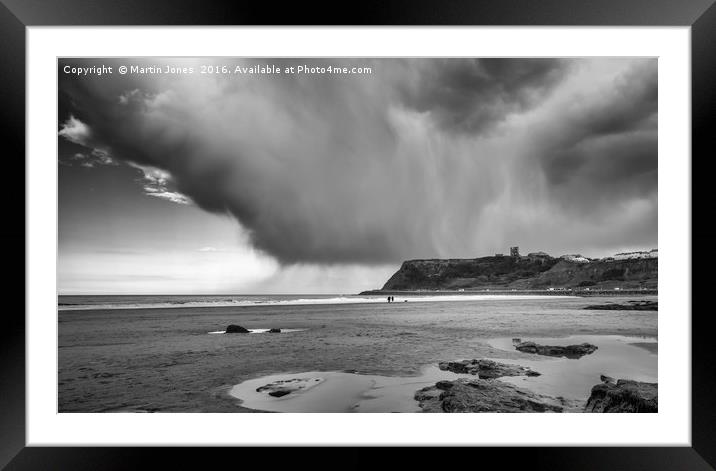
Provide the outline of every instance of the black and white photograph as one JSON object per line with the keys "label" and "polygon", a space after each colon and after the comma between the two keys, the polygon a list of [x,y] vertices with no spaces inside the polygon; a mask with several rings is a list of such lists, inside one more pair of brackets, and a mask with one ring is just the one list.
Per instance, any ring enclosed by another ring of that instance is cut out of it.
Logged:
{"label": "black and white photograph", "polygon": [[303,57],[61,57],[57,59],[57,409],[58,413],[259,413],[658,413],[658,57],[589,57]]}

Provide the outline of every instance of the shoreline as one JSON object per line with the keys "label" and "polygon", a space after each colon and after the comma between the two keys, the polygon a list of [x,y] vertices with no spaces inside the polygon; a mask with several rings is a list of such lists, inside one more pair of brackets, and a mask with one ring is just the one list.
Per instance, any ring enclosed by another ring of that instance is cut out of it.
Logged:
{"label": "shoreline", "polygon": [[611,297],[632,296],[658,296],[658,289],[635,289],[613,290],[587,290],[579,288],[556,288],[553,290],[517,290],[491,289],[481,290],[370,290],[361,292],[359,295],[371,296],[391,295],[414,296],[453,296],[457,295],[462,296],[559,296],[588,297],[607,296]]}
{"label": "shoreline", "polygon": [[[237,308],[295,306],[359,305],[364,304],[386,304],[384,293],[378,295],[351,295],[330,297],[302,298],[287,300],[255,301],[239,300],[205,301],[184,301],[176,303],[169,302],[157,303],[116,304],[58,304],[58,312],[113,310],[179,309],[184,308],[212,308],[233,307]],[[466,301],[495,300],[503,298],[512,298],[525,300],[536,299],[547,297],[536,294],[528,294],[516,292],[506,293],[492,292],[488,293],[478,292],[422,292],[415,294],[408,292],[395,293],[400,297],[393,302],[400,304],[409,301],[416,303],[454,301]],[[554,292],[551,297],[564,298],[574,298],[579,297],[566,291]]]}

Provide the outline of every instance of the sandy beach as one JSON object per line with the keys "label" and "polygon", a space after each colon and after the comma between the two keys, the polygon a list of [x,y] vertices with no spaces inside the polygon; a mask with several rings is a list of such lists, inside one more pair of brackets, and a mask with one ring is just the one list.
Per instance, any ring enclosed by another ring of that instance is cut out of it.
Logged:
{"label": "sandy beach", "polygon": [[[59,311],[59,412],[181,412],[255,412],[249,398],[238,399],[234,387],[250,380],[258,387],[267,384],[266,376],[287,379],[293,375],[321,377],[326,382],[304,394],[302,401],[315,402],[310,395],[333,387],[336,378],[352,378],[353,383],[343,381],[345,389],[333,394],[340,409],[360,403],[358,410],[417,410],[415,400],[389,405],[394,397],[406,397],[405,383],[414,382],[410,391],[455,373],[436,370],[437,362],[457,359],[494,358],[521,365],[533,366],[544,374],[542,378],[528,378],[535,388],[552,376],[553,368],[571,375],[589,362],[599,362],[589,373],[613,365],[633,364],[637,370],[612,370],[612,375],[627,374],[655,380],[656,352],[629,343],[654,344],[657,340],[657,311],[599,311],[582,309],[593,300],[582,298],[541,298],[526,301],[511,299],[358,304],[151,309]],[[594,335],[619,337],[594,340],[600,349],[592,357],[566,361],[537,357],[508,348],[508,338],[577,340]],[[356,396],[382,387],[404,392],[384,395],[378,401],[355,401]],[[256,334],[211,334],[223,331],[230,323],[257,330]],[[280,334],[264,332],[271,327],[285,329]],[[623,302],[625,298],[613,298],[608,301]],[[517,377],[506,380],[528,382]]]}

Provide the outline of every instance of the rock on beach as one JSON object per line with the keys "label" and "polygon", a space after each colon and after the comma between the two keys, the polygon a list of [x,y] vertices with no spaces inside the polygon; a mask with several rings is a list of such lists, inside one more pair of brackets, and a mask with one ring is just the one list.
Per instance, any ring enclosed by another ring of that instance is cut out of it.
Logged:
{"label": "rock on beach", "polygon": [[482,379],[492,379],[507,376],[539,376],[540,373],[529,368],[511,364],[502,363],[486,359],[474,359],[470,360],[450,361],[439,362],[439,370],[448,371],[460,374],[470,374],[475,375]]}
{"label": "rock on beach", "polygon": [[498,412],[518,413],[533,412],[563,412],[566,406],[571,406],[568,402],[559,398],[554,398],[537,394],[527,390],[499,380],[471,379],[461,379],[451,381],[439,381],[433,386],[423,388],[416,392],[415,397],[423,412],[436,413]]}
{"label": "rock on beach", "polygon": [[586,405],[584,411],[594,413],[658,413],[658,383],[647,383],[623,379],[619,379],[615,383],[606,381],[596,385],[592,389]]}
{"label": "rock on beach", "polygon": [[518,351],[546,356],[563,357],[574,359],[580,358],[585,355],[591,354],[598,349],[598,347],[588,343],[584,343],[576,345],[561,346],[541,345],[529,341],[527,342],[516,343],[515,347]]}
{"label": "rock on beach", "polygon": [[228,333],[250,333],[250,331],[242,326],[231,324],[232,325],[228,325],[225,332]]}

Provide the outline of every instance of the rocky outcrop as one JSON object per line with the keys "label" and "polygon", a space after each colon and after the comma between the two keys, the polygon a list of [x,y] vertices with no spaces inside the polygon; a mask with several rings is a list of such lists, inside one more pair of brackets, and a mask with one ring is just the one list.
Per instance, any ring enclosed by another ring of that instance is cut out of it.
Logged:
{"label": "rocky outcrop", "polygon": [[502,289],[529,289],[570,288],[611,289],[618,287],[625,289],[656,289],[658,284],[658,258],[617,260],[613,259],[583,259],[588,261],[557,258],[544,254],[535,253],[527,256],[493,256],[470,259],[423,259],[404,261],[400,268],[382,287],[383,291],[441,290]]}
{"label": "rocky outcrop", "polygon": [[274,397],[282,397],[297,392],[306,390],[319,384],[324,381],[322,378],[292,378],[294,379],[280,380],[267,384],[256,389],[257,392],[262,392]]}
{"label": "rocky outcrop", "polygon": [[227,326],[225,333],[249,333],[251,332],[247,329],[241,326],[231,324]]}
{"label": "rocky outcrop", "polygon": [[540,395],[519,387],[497,380],[471,379],[460,379],[452,381],[439,381],[435,385],[418,390],[413,398],[418,401],[423,412],[441,413],[480,412],[511,412],[515,413],[534,412],[564,412],[566,408],[571,408],[575,405],[563,399]]}
{"label": "rocky outcrop", "polygon": [[507,286],[516,281],[532,278],[549,269],[557,263],[558,259],[544,258],[533,260],[501,256],[503,257],[485,257],[474,259],[434,259],[405,261],[400,268],[383,286],[382,290],[453,289],[470,288],[490,286]]}
{"label": "rocky outcrop", "polygon": [[641,311],[658,311],[658,301],[643,300],[635,301],[628,301],[625,303],[609,303],[585,306],[584,309],[591,310],[618,310]]}
{"label": "rocky outcrop", "polygon": [[598,349],[598,347],[588,343],[584,343],[577,345],[560,346],[540,345],[533,342],[521,342],[514,345],[517,350],[525,353],[529,353],[547,356],[560,357],[564,357],[572,359],[576,359],[592,353]]}
{"label": "rocky outcrop", "polygon": [[473,360],[451,361],[440,362],[438,366],[442,370],[462,374],[470,374],[478,376],[481,379],[492,379],[507,376],[539,376],[539,373],[529,368],[516,365],[501,363],[486,359]]}
{"label": "rocky outcrop", "polygon": [[604,383],[609,383],[616,384],[616,380],[614,378],[602,374],[601,376],[600,374],[600,381],[602,381]]}
{"label": "rocky outcrop", "polygon": [[615,382],[606,381],[593,387],[584,411],[592,413],[658,413],[658,383],[649,383],[620,379]]}

